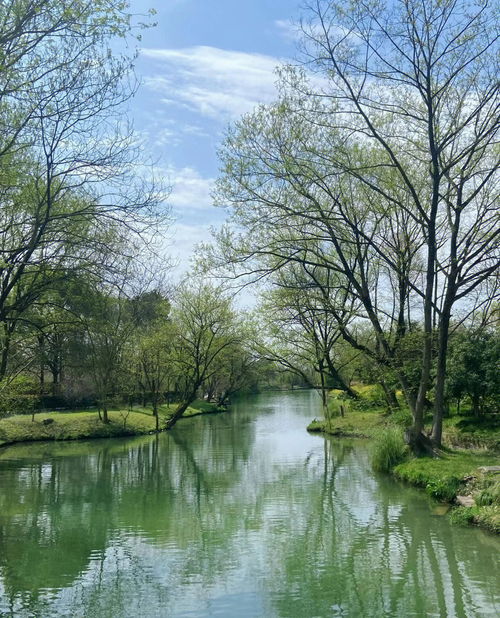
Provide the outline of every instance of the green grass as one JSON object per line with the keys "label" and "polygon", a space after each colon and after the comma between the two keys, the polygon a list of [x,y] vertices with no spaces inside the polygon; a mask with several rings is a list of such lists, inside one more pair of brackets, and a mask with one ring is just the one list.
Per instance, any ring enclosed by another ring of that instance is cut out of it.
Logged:
{"label": "green grass", "polygon": [[372,465],[375,471],[382,472],[390,472],[397,465],[405,460],[409,455],[409,450],[407,446],[404,442],[401,428],[397,427],[387,427],[375,438],[372,455]]}
{"label": "green grass", "polygon": [[[0,445],[20,442],[50,440],[71,440],[113,437],[146,434],[155,430],[157,424],[150,408],[135,407],[133,411],[123,410],[113,410],[108,413],[110,423],[106,424],[99,420],[97,411],[75,411],[40,413],[36,415],[33,422],[30,415],[19,415],[6,418],[0,420]],[[221,410],[214,405],[203,401],[195,401],[184,413],[183,417],[191,417]],[[173,412],[178,404],[163,405],[159,407],[160,428],[164,427],[165,421]],[[53,423],[46,425],[42,422],[47,419],[51,419]]]}
{"label": "green grass", "polygon": [[446,453],[440,458],[415,458],[394,467],[394,473],[397,477],[414,485],[422,487],[434,498],[452,503],[458,494],[472,495],[477,504],[472,507],[457,507],[452,510],[450,516],[453,523],[460,524],[466,524],[473,523],[497,533],[500,533],[500,481],[497,474],[483,473],[477,469],[483,466],[494,466],[500,464],[499,457],[491,454],[458,451]]}
{"label": "green grass", "polygon": [[466,417],[454,415],[444,419],[443,425],[444,429],[444,442],[448,445],[453,447],[478,448],[486,448],[492,451],[500,452],[500,415],[487,415],[483,417]]}
{"label": "green grass", "polygon": [[[340,416],[331,416],[327,419],[313,420],[307,427],[308,431],[315,432],[322,432],[333,435],[351,437],[374,437],[387,423],[387,419],[382,414],[380,409],[376,408],[370,411],[353,409],[352,403],[344,417]],[[333,406],[337,406],[334,402]],[[332,406],[332,403],[328,404]]]}
{"label": "green grass", "polygon": [[[498,460],[495,456],[479,453],[457,451],[445,453],[440,457],[435,458],[429,457],[414,458],[395,467],[394,474],[399,478],[412,484],[426,488],[429,494],[440,499],[445,499],[453,498],[461,487],[466,485],[464,479],[478,474],[477,469],[481,466],[487,466],[498,465]],[[451,489],[455,490],[451,496]]]}
{"label": "green grass", "polygon": [[450,515],[451,522],[456,525],[469,525],[474,524],[498,534],[500,533],[500,509],[499,505],[481,506],[476,505],[472,507],[457,507],[451,510]]}
{"label": "green grass", "polygon": [[[127,416],[127,411],[110,411],[109,416],[110,423],[105,424],[100,421],[96,412],[51,413],[37,414],[33,422],[30,416],[15,416],[0,420],[0,444],[27,441],[52,440],[72,440],[86,438],[97,438],[150,433],[155,430],[155,420],[153,416],[139,412],[132,412]],[[44,425],[42,421],[46,419],[54,420],[50,425]]]}

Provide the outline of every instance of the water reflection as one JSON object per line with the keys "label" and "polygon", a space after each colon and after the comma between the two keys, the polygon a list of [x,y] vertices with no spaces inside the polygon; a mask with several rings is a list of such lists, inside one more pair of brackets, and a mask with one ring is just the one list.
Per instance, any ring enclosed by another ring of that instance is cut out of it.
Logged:
{"label": "water reflection", "polygon": [[0,451],[0,615],[5,616],[301,616],[498,616],[500,595],[496,578],[499,540],[476,530],[450,528],[446,519],[432,514],[432,506],[422,494],[370,473],[367,446],[360,441],[330,441],[304,432],[306,421],[319,413],[315,393],[268,394],[239,402],[231,414],[195,418],[180,422],[172,433],[135,439],[46,445],[25,445]]}

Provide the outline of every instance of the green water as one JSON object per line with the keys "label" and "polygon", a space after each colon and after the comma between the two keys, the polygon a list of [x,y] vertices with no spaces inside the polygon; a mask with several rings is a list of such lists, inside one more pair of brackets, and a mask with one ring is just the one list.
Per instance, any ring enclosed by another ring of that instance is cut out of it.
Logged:
{"label": "green water", "polygon": [[230,413],[183,420],[171,433],[133,439],[18,446],[0,450],[0,616],[173,617],[222,616],[226,617],[427,616],[496,616],[500,615],[499,539],[475,529],[453,528],[423,493],[370,472],[368,445],[361,441],[331,440],[305,433],[306,422],[319,414],[319,400],[314,392],[268,394],[241,400]]}

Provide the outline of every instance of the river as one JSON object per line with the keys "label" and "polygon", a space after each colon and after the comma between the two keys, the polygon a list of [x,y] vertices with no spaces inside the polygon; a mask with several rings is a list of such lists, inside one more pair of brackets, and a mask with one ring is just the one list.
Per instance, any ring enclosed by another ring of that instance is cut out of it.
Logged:
{"label": "river", "polygon": [[387,616],[500,616],[499,539],[478,529],[452,527],[439,506],[422,492],[370,471],[369,443],[359,440],[334,439],[306,433],[305,426],[320,413],[319,397],[311,391],[270,393],[240,399],[228,413],[181,420],[170,433],[129,439],[17,445],[0,450],[0,616],[119,618],[124,617],[272,617]]}

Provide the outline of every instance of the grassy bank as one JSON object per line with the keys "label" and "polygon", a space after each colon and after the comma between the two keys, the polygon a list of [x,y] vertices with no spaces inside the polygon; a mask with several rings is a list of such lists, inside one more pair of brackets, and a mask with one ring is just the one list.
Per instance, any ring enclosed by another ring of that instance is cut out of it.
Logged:
{"label": "grassy bank", "polygon": [[[326,433],[331,435],[350,437],[366,437],[374,439],[374,468],[393,474],[399,479],[422,488],[433,498],[453,504],[451,519],[457,523],[473,523],[497,533],[500,533],[500,473],[480,471],[484,467],[500,466],[500,419],[495,415],[483,418],[452,416],[444,420],[443,442],[446,446],[438,458],[425,457],[419,458],[411,457],[402,440],[403,430],[411,420],[408,411],[402,410],[390,415],[375,401],[369,402],[374,393],[366,391],[361,394],[359,402],[346,403],[334,394],[330,401],[326,418],[312,421],[308,427],[309,431]],[[463,496],[459,500],[467,502],[473,506],[457,506],[457,496]],[[342,402],[344,416],[338,415]]]}
{"label": "grassy bank", "polygon": [[380,410],[376,409],[372,411],[349,410],[344,417],[336,416],[328,419],[314,420],[308,425],[307,430],[311,432],[321,432],[336,436],[353,437],[373,437],[388,423],[387,419],[381,414]]}
{"label": "grassy bank", "polygon": [[[155,431],[156,422],[151,410],[147,408],[135,408],[131,411],[127,410],[113,410],[108,413],[110,423],[106,424],[99,420],[97,411],[84,411],[50,412],[37,414],[32,422],[31,416],[23,415],[13,416],[0,420],[0,445],[31,441],[54,440],[71,440],[114,437],[147,434]],[[183,417],[189,417],[221,411],[216,405],[198,399],[185,412]],[[160,428],[164,427],[166,420],[175,408],[175,404],[160,406]]]}
{"label": "grassy bank", "polygon": [[496,533],[500,533],[500,473],[484,471],[483,467],[500,466],[500,459],[491,454],[486,453],[462,451],[444,452],[440,458],[413,458],[394,467],[393,472],[396,477],[417,486],[421,487],[435,499],[455,504],[464,497],[468,498],[471,506],[455,506],[450,514],[453,522],[461,524],[472,523],[488,529]]}

